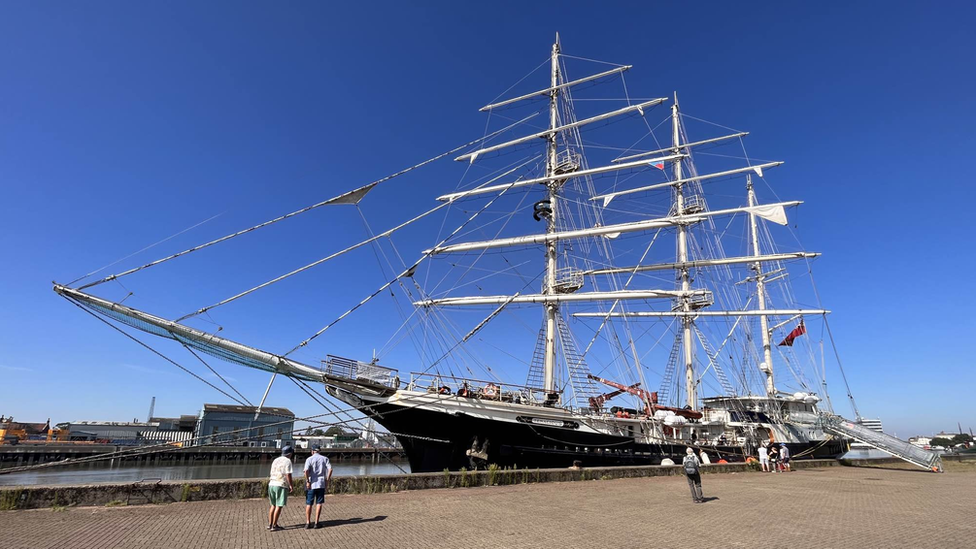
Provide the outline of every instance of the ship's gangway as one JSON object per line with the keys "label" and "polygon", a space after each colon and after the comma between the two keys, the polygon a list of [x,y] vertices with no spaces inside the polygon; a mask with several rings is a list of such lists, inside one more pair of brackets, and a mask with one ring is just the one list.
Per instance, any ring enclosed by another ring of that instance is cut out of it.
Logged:
{"label": "ship's gangway", "polygon": [[836,415],[825,413],[821,413],[824,431],[835,435],[853,439],[920,467],[937,472],[943,472],[941,457],[937,454],[918,447],[895,437],[874,430]]}

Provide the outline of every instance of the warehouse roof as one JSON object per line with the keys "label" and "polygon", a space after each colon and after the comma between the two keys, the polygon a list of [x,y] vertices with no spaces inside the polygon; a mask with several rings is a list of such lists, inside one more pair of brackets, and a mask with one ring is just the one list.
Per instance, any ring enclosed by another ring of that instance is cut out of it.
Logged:
{"label": "warehouse roof", "polygon": [[[253,413],[259,408],[252,406],[230,405],[218,404],[204,404],[204,412],[221,412],[244,413]],[[289,417],[295,417],[293,412],[285,408],[275,407],[265,407],[261,408],[261,413]]]}

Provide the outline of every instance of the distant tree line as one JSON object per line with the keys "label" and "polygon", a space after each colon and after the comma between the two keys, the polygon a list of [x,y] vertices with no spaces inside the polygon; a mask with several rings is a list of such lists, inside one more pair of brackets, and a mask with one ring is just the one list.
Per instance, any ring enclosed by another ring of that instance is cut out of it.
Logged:
{"label": "distant tree line", "polygon": [[932,446],[938,446],[948,448],[961,444],[969,444],[973,442],[973,437],[969,434],[961,433],[951,437],[953,438],[938,437],[931,439],[930,444]]}
{"label": "distant tree line", "polygon": [[330,426],[327,430],[315,429],[314,430],[310,427],[306,428],[305,435],[308,436],[339,436],[347,434],[338,426]]}

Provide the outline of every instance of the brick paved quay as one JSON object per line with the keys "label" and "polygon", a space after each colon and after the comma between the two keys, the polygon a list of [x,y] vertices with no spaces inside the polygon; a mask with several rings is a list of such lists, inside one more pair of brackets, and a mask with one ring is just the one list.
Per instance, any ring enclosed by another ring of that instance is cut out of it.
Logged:
{"label": "brick paved quay", "polygon": [[7,548],[105,549],[110,548],[302,548],[555,547],[766,547],[813,548],[976,547],[976,470],[937,474],[914,470],[834,467],[783,474],[747,473],[703,476],[706,504],[694,505],[683,477],[664,477],[419,491],[330,497],[323,512],[324,529],[304,531],[304,500],[291,499],[280,520],[286,531],[266,532],[267,505],[263,500],[212,501],[129,507],[101,507],[0,512],[0,546]]}

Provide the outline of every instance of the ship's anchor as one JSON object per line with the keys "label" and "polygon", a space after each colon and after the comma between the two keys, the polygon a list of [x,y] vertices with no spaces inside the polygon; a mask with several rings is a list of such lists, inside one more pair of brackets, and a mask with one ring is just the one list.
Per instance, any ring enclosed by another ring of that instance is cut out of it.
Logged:
{"label": "ship's anchor", "polygon": [[480,439],[478,436],[473,437],[471,447],[466,451],[466,455],[469,459],[469,464],[472,470],[482,469],[486,466],[488,459],[489,442],[486,436],[479,445]]}

